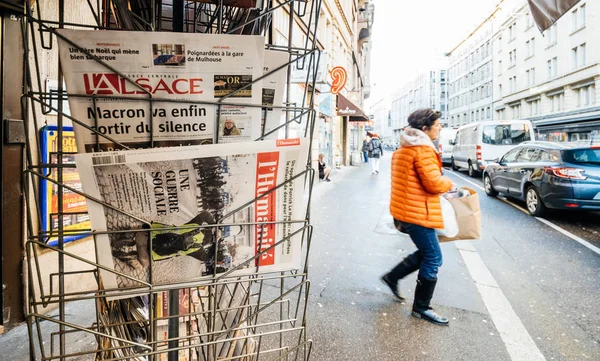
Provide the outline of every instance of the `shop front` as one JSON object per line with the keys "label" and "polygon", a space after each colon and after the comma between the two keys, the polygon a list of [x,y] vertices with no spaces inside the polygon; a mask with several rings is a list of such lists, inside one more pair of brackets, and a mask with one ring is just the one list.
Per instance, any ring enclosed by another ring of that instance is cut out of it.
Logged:
{"label": "shop front", "polygon": [[337,149],[336,149],[339,156],[341,165],[357,165],[361,163],[361,155],[362,139],[361,135],[364,134],[364,127],[369,125],[370,120],[363,110],[343,95],[337,94],[337,115],[339,119],[340,131],[340,137]]}
{"label": "shop front", "polygon": [[600,141],[600,109],[595,111],[558,117],[532,120],[535,127],[537,140],[556,142],[593,141]]}

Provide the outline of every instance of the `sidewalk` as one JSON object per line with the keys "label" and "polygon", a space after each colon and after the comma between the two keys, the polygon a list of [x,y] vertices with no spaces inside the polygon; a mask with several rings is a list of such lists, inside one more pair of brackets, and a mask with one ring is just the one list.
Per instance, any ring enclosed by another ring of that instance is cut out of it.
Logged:
{"label": "sidewalk", "polygon": [[451,243],[443,244],[444,263],[432,305],[442,314],[450,318],[452,325],[448,327],[435,326],[411,316],[411,308],[416,280],[416,273],[401,282],[401,289],[407,298],[406,305],[396,302],[388,289],[379,281],[379,277],[416,249],[409,237],[396,231],[389,210],[390,174],[391,152],[382,157],[380,174],[372,175],[370,165],[364,164],[347,173],[327,192],[321,192],[327,185],[319,185],[313,205],[312,217],[315,229],[310,256],[310,279],[312,284],[309,302],[308,334],[314,341],[312,360],[375,360],[382,361],[415,360],[481,360],[508,361],[510,358],[488,315],[485,307],[455,245]]}

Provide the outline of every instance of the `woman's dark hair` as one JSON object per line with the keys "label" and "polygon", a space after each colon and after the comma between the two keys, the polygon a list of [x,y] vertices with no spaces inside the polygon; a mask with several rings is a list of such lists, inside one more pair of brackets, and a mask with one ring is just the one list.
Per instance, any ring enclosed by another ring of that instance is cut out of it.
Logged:
{"label": "woman's dark hair", "polygon": [[421,130],[425,126],[428,130],[441,116],[441,112],[430,108],[420,109],[415,111],[409,115],[408,120],[408,124],[413,128]]}

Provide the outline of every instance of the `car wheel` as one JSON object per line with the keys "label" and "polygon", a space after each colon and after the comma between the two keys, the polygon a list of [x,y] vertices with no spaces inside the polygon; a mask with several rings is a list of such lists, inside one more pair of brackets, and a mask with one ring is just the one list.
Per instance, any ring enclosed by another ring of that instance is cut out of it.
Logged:
{"label": "car wheel", "polygon": [[468,166],[468,175],[471,177],[475,177],[477,176],[479,172],[474,168],[471,161],[469,161]]}
{"label": "car wheel", "polygon": [[454,158],[451,158],[451,169],[454,171],[458,171],[458,168],[455,163]]}
{"label": "car wheel", "polygon": [[496,197],[498,194],[498,192],[494,189],[492,183],[491,178],[490,176],[486,174],[484,177],[484,187],[486,195],[490,196],[491,197]]}
{"label": "car wheel", "polygon": [[526,195],[526,204],[528,212],[533,216],[539,217],[544,215],[546,213],[547,209],[543,203],[540,195],[538,191],[534,186],[530,186],[527,190]]}

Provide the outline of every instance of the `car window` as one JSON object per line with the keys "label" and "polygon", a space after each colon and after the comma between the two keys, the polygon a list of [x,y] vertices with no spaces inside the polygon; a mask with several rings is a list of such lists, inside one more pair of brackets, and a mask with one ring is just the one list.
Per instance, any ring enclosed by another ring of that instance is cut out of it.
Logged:
{"label": "car window", "polygon": [[510,151],[503,156],[502,161],[507,163],[514,162],[517,158],[518,155],[522,148],[518,148]]}
{"label": "car window", "polygon": [[538,150],[535,148],[526,148],[518,155],[517,160],[517,162],[524,162],[522,163],[529,162],[534,162],[537,160],[538,156]]}
{"label": "car window", "polygon": [[600,149],[577,149],[573,150],[568,150],[564,151],[564,160],[569,163],[582,164],[596,164],[596,165],[600,164]]}
{"label": "car window", "polygon": [[529,126],[526,124],[505,124],[501,125],[490,125],[484,126],[482,140],[484,144],[499,145],[516,145],[526,141],[532,140],[530,134]]}
{"label": "car window", "polygon": [[549,150],[549,151],[544,150],[540,150],[539,157],[539,161],[546,162],[555,162],[560,161],[560,155],[558,151]]}

